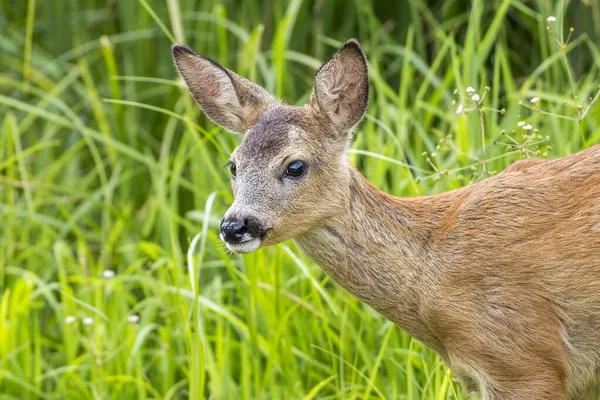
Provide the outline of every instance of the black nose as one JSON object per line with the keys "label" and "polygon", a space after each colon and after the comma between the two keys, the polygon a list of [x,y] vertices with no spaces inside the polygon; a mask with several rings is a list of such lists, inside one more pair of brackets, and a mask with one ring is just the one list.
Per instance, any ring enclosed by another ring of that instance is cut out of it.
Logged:
{"label": "black nose", "polygon": [[224,220],[221,225],[220,229],[222,237],[226,242],[238,242],[242,240],[244,235],[247,231],[247,225],[246,221],[232,220]]}

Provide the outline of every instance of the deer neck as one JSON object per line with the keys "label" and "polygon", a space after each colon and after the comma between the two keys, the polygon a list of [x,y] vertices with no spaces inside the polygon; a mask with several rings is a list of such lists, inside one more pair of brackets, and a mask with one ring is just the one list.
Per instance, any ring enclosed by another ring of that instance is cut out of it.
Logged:
{"label": "deer neck", "polygon": [[327,274],[348,291],[418,338],[435,347],[422,315],[427,294],[435,290],[438,276],[435,272],[435,250],[432,232],[439,219],[432,196],[413,199],[398,199],[383,192],[371,185],[355,168],[350,168],[349,190],[346,207],[338,214],[325,220],[323,224],[297,237],[296,241],[304,252],[322,267]]}

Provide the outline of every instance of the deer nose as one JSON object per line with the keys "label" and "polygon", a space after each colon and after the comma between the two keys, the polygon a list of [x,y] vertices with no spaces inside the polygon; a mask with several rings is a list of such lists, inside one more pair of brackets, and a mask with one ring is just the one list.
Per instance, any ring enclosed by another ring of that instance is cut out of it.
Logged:
{"label": "deer nose", "polygon": [[223,240],[227,242],[239,242],[244,239],[244,235],[247,231],[247,226],[246,221],[232,220],[223,220],[220,229],[221,235]]}

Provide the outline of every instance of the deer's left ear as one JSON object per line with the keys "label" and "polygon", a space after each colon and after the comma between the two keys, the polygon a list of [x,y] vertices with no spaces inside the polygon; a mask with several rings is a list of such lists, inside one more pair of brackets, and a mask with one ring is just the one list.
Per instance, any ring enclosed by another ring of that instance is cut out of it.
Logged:
{"label": "deer's left ear", "polygon": [[326,114],[338,131],[346,132],[359,123],[365,114],[368,102],[369,92],[368,72],[367,61],[358,41],[352,39],[345,42],[339,51],[326,63],[320,68],[315,77],[313,93],[311,103],[317,112]]}
{"label": "deer's left ear", "polygon": [[172,55],[178,70],[186,83],[192,95],[201,107],[207,116],[217,124],[235,133],[242,133],[248,130],[264,112],[270,104],[277,102],[263,88],[227,69],[212,60],[197,53],[185,46],[176,44],[172,48]]}

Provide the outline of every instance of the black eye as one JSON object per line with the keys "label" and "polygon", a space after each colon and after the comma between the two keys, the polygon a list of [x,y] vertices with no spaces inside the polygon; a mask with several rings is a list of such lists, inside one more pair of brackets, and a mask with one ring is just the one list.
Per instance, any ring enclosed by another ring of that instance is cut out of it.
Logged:
{"label": "black eye", "polygon": [[302,177],[305,173],[307,168],[307,164],[303,161],[299,160],[296,160],[291,162],[288,166],[286,172],[286,176],[294,178],[298,178]]}
{"label": "black eye", "polygon": [[229,166],[232,177],[235,177],[236,175],[237,169],[236,164],[230,161],[228,164]]}

